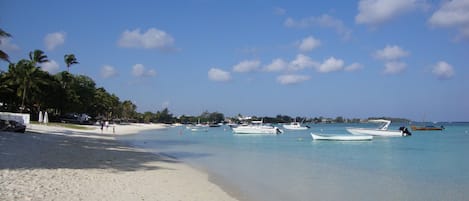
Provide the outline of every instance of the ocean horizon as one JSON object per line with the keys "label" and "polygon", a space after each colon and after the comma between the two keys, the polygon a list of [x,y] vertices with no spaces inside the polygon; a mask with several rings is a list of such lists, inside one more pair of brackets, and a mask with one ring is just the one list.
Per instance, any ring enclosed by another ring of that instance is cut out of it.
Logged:
{"label": "ocean horizon", "polygon": [[[373,124],[308,124],[311,128],[305,131],[293,131],[287,130],[281,135],[233,135],[231,128],[224,126],[216,128],[208,128],[208,132],[193,132],[181,126],[160,130],[145,131],[136,135],[117,137],[122,141],[151,152],[176,158],[196,168],[206,172],[210,175],[210,179],[241,200],[270,200],[275,201],[290,200],[466,200],[469,196],[467,189],[469,185],[469,162],[465,159],[469,153],[469,123],[444,123],[444,131],[412,131],[412,137],[375,137],[372,141],[354,142],[313,141],[310,132],[326,134],[348,134],[345,127],[373,127]],[[411,127],[407,124],[393,123],[389,129],[396,129],[403,126]]]}

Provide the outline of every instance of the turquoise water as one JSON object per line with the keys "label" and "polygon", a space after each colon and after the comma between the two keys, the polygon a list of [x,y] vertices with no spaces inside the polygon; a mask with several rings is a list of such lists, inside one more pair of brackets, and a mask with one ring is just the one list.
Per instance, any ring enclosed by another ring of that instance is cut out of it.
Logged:
{"label": "turquoise water", "polygon": [[[436,200],[469,200],[469,124],[446,124],[444,131],[413,131],[411,137],[377,138],[367,142],[346,142],[312,141],[309,133],[314,132],[326,134],[347,134],[345,127],[370,127],[376,125],[358,124],[312,124],[308,131],[287,131],[283,134],[266,136],[250,135],[234,135],[229,127],[209,128],[209,132],[192,132],[181,126],[164,130],[144,132],[133,136],[126,136],[119,139],[138,147],[144,148],[156,153],[161,153],[175,157],[197,168],[210,173],[211,179],[222,186],[241,200],[259,201],[264,200],[278,201],[291,200]],[[393,124],[390,129],[396,129],[402,125]]]}

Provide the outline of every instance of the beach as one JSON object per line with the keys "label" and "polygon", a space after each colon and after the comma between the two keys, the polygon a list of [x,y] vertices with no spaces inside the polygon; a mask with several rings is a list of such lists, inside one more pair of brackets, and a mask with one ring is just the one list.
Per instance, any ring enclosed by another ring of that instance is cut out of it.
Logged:
{"label": "beach", "polygon": [[52,126],[34,124],[28,126],[26,133],[18,133],[0,132],[0,200],[166,200],[197,200],[206,201],[237,200],[215,184],[210,182],[208,174],[195,169],[175,159],[156,154],[149,153],[137,148],[118,142],[114,136],[134,134],[145,130],[162,129],[166,127],[158,124],[136,124],[104,128],[102,132],[99,126],[89,126],[89,130],[81,130]]}

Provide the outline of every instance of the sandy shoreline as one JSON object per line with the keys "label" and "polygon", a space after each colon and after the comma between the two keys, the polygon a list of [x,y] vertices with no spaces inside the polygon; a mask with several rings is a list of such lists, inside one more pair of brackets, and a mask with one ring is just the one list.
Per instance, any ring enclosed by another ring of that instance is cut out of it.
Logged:
{"label": "sandy shoreline", "polygon": [[112,127],[104,128],[102,134],[99,127],[91,125],[90,130],[78,130],[66,128],[37,125],[30,125],[25,133],[14,133],[0,132],[0,200],[169,200],[194,200],[207,201],[236,200],[218,186],[210,182],[208,175],[176,160],[166,157],[149,153],[120,143],[114,139],[115,135],[133,134],[143,130],[165,128],[161,125],[152,125],[136,124],[134,125],[116,126],[114,133]]}

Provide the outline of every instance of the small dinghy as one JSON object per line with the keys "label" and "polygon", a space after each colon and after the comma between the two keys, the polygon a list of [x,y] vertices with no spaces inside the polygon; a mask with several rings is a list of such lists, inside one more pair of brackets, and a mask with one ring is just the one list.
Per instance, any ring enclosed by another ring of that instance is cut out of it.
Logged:
{"label": "small dinghy", "polygon": [[361,141],[372,140],[373,138],[373,136],[369,135],[368,136],[364,135],[329,135],[325,136],[323,135],[319,135],[311,133],[313,140],[321,140],[340,141]]}

